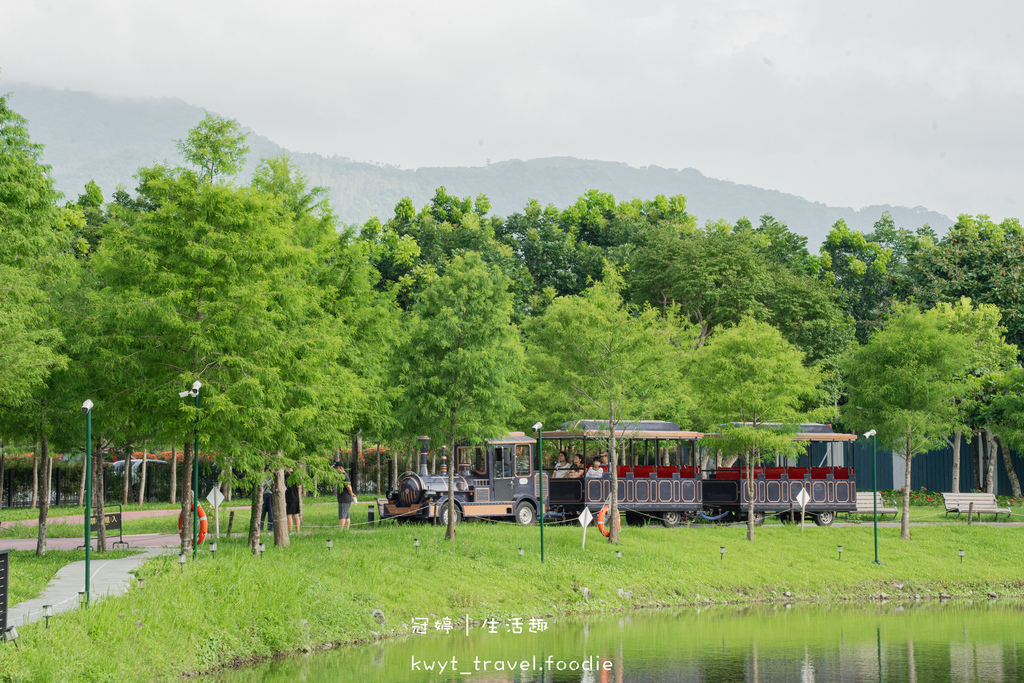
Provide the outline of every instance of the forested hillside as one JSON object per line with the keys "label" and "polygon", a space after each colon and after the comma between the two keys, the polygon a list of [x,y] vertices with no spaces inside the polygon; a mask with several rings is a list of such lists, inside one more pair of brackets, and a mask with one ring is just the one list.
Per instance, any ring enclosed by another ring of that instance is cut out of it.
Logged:
{"label": "forested hillside", "polygon": [[[400,199],[408,196],[418,208],[427,203],[438,186],[461,196],[488,195],[493,211],[502,217],[520,209],[531,199],[558,207],[567,207],[590,188],[609,193],[619,200],[681,194],[687,197],[689,211],[701,221],[772,215],[786,222],[792,231],[807,236],[812,247],[821,243],[833,222],[842,218],[852,229],[867,230],[887,210],[898,224],[913,228],[927,224],[941,233],[953,223],[952,219],[921,207],[874,206],[861,208],[831,207],[792,195],[705,177],[697,169],[635,168],[621,163],[563,158],[503,161],[482,167],[427,168],[408,170],[356,161],[341,157],[294,153],[291,159],[312,183],[326,187],[338,217],[345,223],[360,223],[370,217],[388,215]],[[173,141],[203,118],[203,109],[177,100],[113,100],[86,93],[12,84],[12,105],[28,119],[33,138],[46,146],[45,161],[51,165],[58,190],[72,197],[90,180],[95,180],[108,198],[118,183],[134,190],[133,175],[139,167],[162,161],[179,162]],[[281,147],[255,133],[249,137],[253,160],[278,153]],[[255,164],[250,161],[240,177],[248,179]]]}

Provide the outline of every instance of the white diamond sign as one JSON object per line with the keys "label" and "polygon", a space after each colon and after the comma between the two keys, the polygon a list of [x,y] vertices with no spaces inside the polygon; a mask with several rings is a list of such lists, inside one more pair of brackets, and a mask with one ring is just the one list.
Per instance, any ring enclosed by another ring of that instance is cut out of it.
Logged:
{"label": "white diamond sign", "polygon": [[796,498],[801,507],[805,507],[810,500],[810,497],[806,490],[802,488]]}
{"label": "white diamond sign", "polygon": [[206,498],[214,507],[217,507],[224,501],[225,497],[223,493],[219,489],[219,487],[214,487],[210,492]]}
{"label": "white diamond sign", "polygon": [[589,508],[584,508],[583,512],[580,515],[578,519],[582,527],[587,527],[592,522],[593,516]]}

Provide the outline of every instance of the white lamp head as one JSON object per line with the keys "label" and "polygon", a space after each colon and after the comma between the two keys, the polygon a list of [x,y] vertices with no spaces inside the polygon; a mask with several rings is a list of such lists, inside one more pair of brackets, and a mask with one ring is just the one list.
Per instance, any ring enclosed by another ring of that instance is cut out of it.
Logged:
{"label": "white lamp head", "polygon": [[870,438],[876,435],[876,430],[872,429],[871,430],[863,434],[864,439],[865,438]]}
{"label": "white lamp head", "polygon": [[533,425],[533,431],[537,431],[541,430],[542,426],[543,426],[541,422],[538,421],[538,422]]}
{"label": "white lamp head", "polygon": [[82,405],[82,412],[85,414],[89,413],[94,406],[93,402],[87,399]]}

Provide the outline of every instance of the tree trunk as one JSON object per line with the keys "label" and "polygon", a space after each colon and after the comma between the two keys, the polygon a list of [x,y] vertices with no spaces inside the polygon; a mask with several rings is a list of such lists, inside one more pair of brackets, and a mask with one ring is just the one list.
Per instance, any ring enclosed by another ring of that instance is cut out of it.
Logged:
{"label": "tree trunk", "polygon": [[78,507],[84,507],[85,503],[86,474],[86,463],[85,458],[83,455],[81,477],[79,490],[78,503]]}
{"label": "tree trunk", "polygon": [[986,463],[985,490],[987,493],[996,494],[995,465],[996,465],[997,453],[995,443],[995,435],[990,427],[985,428],[986,446],[988,457]]}
{"label": "tree trunk", "polygon": [[391,453],[391,464],[389,482],[389,491],[397,489],[397,487],[399,452],[397,448],[394,448]]}
{"label": "tree trunk", "polygon": [[177,459],[176,446],[172,444],[171,451],[170,490],[170,504],[176,504],[177,488]]}
{"label": "tree trunk", "polygon": [[0,441],[0,509],[3,509],[3,499],[4,483],[5,463],[6,455],[4,442]]}
{"label": "tree trunk", "polygon": [[285,495],[286,482],[285,481],[285,469],[279,468],[274,471],[273,493],[274,535],[274,542],[275,546],[289,547],[290,543],[286,510]]}
{"label": "tree trunk", "polygon": [[754,493],[755,491],[753,477],[754,468],[751,455],[752,451],[748,451],[746,455],[747,473],[747,480],[746,484],[748,501],[747,512],[747,539],[750,543],[754,541],[754,516],[755,512],[754,499]]}
{"label": "tree trunk", "polygon": [[44,430],[40,440],[40,454],[44,478],[39,503],[39,512],[37,546],[36,551],[37,556],[45,555],[47,544],[47,524],[50,501],[50,484],[51,462],[48,449],[48,440]]}
{"label": "tree trunk", "polygon": [[973,474],[974,484],[974,491],[981,491],[981,474],[984,464],[984,445],[982,437],[982,431],[979,431],[974,434],[974,463],[975,465]]}
{"label": "tree trunk", "polygon": [[[223,489],[223,494],[224,492],[226,502],[230,503],[232,500],[232,496],[233,484],[226,484]],[[228,482],[233,482],[233,469],[230,465],[227,469],[228,477]]]}
{"label": "tree trunk", "polygon": [[911,454],[912,432],[908,430],[906,442],[905,458],[906,462],[905,475],[905,483],[903,491],[903,499],[901,519],[901,538],[904,540],[910,540],[909,523],[910,525],[909,514],[911,487]]}
{"label": "tree trunk", "polygon": [[187,475],[191,471],[194,454],[191,442],[186,441],[183,452],[182,473],[181,522],[181,539],[180,552],[184,554],[191,550],[192,534],[192,511],[191,507],[192,495],[192,488],[191,477]]}
{"label": "tree trunk", "polygon": [[104,513],[105,493],[104,486],[103,457],[101,448],[95,448],[93,458],[93,483],[94,513],[97,518],[97,552],[107,552],[106,526]]}
{"label": "tree trunk", "polygon": [[447,460],[448,491],[448,499],[447,503],[448,511],[448,518],[445,538],[450,541],[456,539],[455,514],[454,489],[454,476],[456,468],[455,463],[456,458],[454,428],[449,441],[449,456]]}
{"label": "tree trunk", "polygon": [[997,440],[998,444],[1002,451],[1002,456],[1004,467],[1008,477],[1011,487],[1011,492],[1014,499],[1020,498],[1022,494],[1020,483],[1012,463],[1012,455],[1007,447],[999,440]]}
{"label": "tree trunk", "polygon": [[610,528],[609,543],[614,544],[619,542],[620,531],[617,498],[617,477],[618,457],[615,428],[615,413],[614,402],[610,402],[609,411],[609,425],[610,437],[609,446],[611,485],[610,496],[611,504],[609,508],[610,519],[608,520]]}
{"label": "tree trunk", "polygon": [[377,480],[376,485],[376,495],[380,497],[381,489],[381,458],[380,445],[378,442],[376,445],[377,460],[376,467],[376,476]]}
{"label": "tree trunk", "polygon": [[122,506],[127,506],[128,504],[130,486],[132,457],[131,456],[131,449],[126,449],[124,456],[123,481],[122,502]]}
{"label": "tree trunk", "polygon": [[258,545],[260,537],[260,518],[262,515],[263,483],[254,485],[251,501],[251,516],[248,535],[248,544],[254,554],[258,554]]}
{"label": "tree trunk", "polygon": [[33,446],[33,463],[32,486],[32,494],[30,506],[30,509],[35,509],[38,503],[39,485],[39,461],[38,444],[34,443]]}
{"label": "tree trunk", "polygon": [[360,431],[352,434],[352,462],[350,470],[350,474],[351,486],[354,494],[358,495],[359,490],[358,486],[361,479],[361,473],[360,469],[362,449],[362,432]]}
{"label": "tree trunk", "polygon": [[962,435],[962,430],[956,430],[953,440],[952,447],[953,456],[952,465],[952,473],[951,492],[956,493],[960,492],[961,447]]}
{"label": "tree trunk", "polygon": [[147,471],[148,449],[148,445],[144,445],[140,477],[138,502],[141,507],[145,501],[145,493],[147,481]]}

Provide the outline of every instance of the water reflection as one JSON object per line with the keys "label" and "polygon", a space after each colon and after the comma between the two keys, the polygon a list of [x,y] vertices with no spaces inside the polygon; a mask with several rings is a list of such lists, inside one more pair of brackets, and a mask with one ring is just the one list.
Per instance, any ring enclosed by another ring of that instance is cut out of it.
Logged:
{"label": "water reflection", "polygon": [[899,608],[888,606],[859,608],[799,607],[788,609],[711,609],[647,613],[554,622],[545,633],[489,633],[480,629],[437,636],[416,636],[381,644],[283,660],[225,673],[216,679],[225,683],[240,681],[440,681],[574,683],[750,682],[875,681],[921,681],[990,682],[1024,680],[1024,649],[1017,644],[1022,612],[1017,606],[959,606],[948,604]]}

